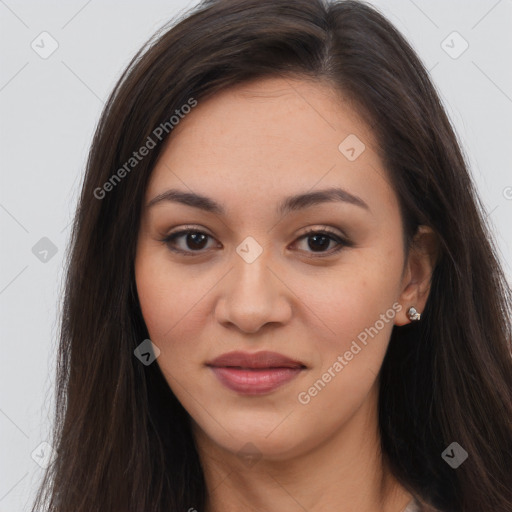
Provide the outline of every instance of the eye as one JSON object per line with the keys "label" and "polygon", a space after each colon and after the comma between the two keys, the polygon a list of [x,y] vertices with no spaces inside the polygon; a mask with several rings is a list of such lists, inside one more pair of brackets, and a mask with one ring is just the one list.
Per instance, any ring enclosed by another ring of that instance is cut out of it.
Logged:
{"label": "eye", "polygon": [[[201,254],[207,246],[208,239],[214,238],[202,231],[195,229],[184,229],[170,234],[160,241],[167,245],[170,250],[188,256],[192,256]],[[319,254],[312,257],[321,257],[325,255],[331,255],[337,252],[343,248],[352,246],[353,244],[336,233],[326,228],[321,229],[311,229],[297,239],[296,243],[304,240],[308,240],[307,246],[311,252]],[[325,251],[333,241],[337,244],[332,250]],[[181,247],[178,242],[181,240]]]}
{"label": "eye", "polygon": [[[339,251],[346,246],[353,246],[350,242],[331,230],[325,228],[323,229],[310,229],[298,239],[298,241],[307,240],[307,248],[311,250],[314,253],[319,253],[319,255],[315,255],[312,257],[317,257],[328,256]],[[330,246],[331,242],[335,242],[337,245],[331,250],[327,251],[324,249]]]}
{"label": "eye", "polygon": [[[189,255],[193,256],[193,253],[197,253],[203,250],[207,244],[207,240],[212,237],[206,233],[195,229],[184,229],[170,234],[162,240],[169,248],[171,250],[188,256]],[[181,239],[181,247],[176,248],[177,243],[176,242]]]}

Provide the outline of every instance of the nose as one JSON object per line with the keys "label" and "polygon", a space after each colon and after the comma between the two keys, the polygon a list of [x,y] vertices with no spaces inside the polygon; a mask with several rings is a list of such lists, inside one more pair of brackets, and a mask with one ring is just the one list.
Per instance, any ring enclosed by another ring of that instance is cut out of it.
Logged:
{"label": "nose", "polygon": [[292,300],[293,294],[285,283],[285,276],[280,274],[279,270],[275,270],[269,266],[267,260],[261,257],[249,264],[241,258],[234,262],[235,267],[222,282],[223,286],[220,298],[217,302],[215,314],[217,321],[226,327],[235,326],[245,333],[256,333],[267,324],[286,324],[292,316]]}

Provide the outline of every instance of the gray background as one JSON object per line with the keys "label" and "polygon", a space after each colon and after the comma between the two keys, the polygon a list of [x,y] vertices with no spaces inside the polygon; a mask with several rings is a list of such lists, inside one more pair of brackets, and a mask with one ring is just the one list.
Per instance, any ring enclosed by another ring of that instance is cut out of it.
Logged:
{"label": "gray background", "polygon": [[[0,292],[1,321],[0,396],[0,512],[27,510],[43,471],[31,456],[34,450],[49,437],[51,419],[59,308],[65,251],[89,145],[104,102],[124,67],[146,39],[178,12],[195,5],[196,1],[102,1],[97,0],[39,1],[0,0],[1,53],[0,80],[1,176],[0,209],[1,249]],[[512,75],[510,56],[512,48],[512,0],[506,0],[406,0],[382,1],[373,1],[412,43],[431,74],[471,164],[471,171],[485,207],[508,277],[511,282],[512,234],[510,219],[512,212],[512,179],[509,154],[512,140]],[[46,30],[58,44],[57,50],[45,60],[30,46],[34,40],[41,51],[51,49],[49,36],[38,36]],[[41,252],[48,244],[47,237],[56,248],[56,254]],[[465,42],[453,33],[457,31],[470,46],[459,56]]]}

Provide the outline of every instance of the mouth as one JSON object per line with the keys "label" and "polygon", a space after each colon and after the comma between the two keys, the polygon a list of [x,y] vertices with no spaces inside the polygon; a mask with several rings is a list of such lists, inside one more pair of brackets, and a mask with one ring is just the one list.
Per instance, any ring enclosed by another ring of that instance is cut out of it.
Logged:
{"label": "mouth", "polygon": [[222,384],[229,389],[243,395],[260,395],[269,393],[293,379],[307,368],[303,363],[274,352],[265,351],[256,353],[236,352],[231,352],[220,356],[206,364]]}

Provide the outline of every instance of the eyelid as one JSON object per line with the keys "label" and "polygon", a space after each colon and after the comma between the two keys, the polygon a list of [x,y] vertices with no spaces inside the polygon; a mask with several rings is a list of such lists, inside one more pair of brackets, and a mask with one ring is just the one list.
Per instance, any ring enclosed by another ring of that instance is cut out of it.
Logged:
{"label": "eyelid", "polygon": [[341,232],[336,231],[332,228],[328,226],[321,226],[319,227],[310,227],[306,228],[299,237],[300,238],[313,233],[323,233],[331,235],[338,238],[342,240],[348,238]]}
{"label": "eyelid", "polygon": [[328,226],[324,226],[320,227],[311,227],[306,229],[293,243],[294,244],[299,241],[313,234],[327,235],[338,243],[335,248],[328,251],[316,253],[312,252],[307,252],[309,258],[327,258],[336,254],[341,251],[341,249],[354,246],[350,239],[344,234],[339,233]]}
{"label": "eyelid", "polygon": [[206,229],[200,226],[194,225],[184,225],[174,231],[172,231],[159,240],[161,242],[168,246],[168,247],[172,252],[187,256],[197,256],[205,254],[208,250],[194,251],[184,251],[180,249],[170,247],[171,242],[175,239],[190,233],[197,233],[204,234],[210,238],[215,240],[215,237],[209,233]]}
{"label": "eyelid", "polygon": [[[309,257],[315,258],[332,256],[344,247],[353,247],[354,245],[344,233],[336,231],[329,226],[310,227],[306,228],[292,243],[293,244],[313,234],[327,235],[339,244],[335,248],[325,252],[321,252],[317,253],[311,252]],[[170,247],[170,243],[175,239],[190,233],[196,233],[203,234],[212,239],[216,238],[204,228],[197,225],[183,225],[178,229],[169,233],[159,241],[168,245],[170,250],[176,253],[188,256],[201,256],[208,252],[208,249],[196,251],[186,251]]]}

